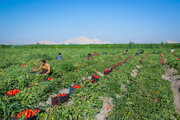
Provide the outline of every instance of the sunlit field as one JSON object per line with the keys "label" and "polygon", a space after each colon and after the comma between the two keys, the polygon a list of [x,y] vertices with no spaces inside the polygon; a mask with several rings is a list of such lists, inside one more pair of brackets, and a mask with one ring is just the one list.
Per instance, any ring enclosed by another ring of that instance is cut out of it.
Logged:
{"label": "sunlit field", "polygon": [[[172,81],[166,80],[167,77],[161,77],[167,73],[167,71],[174,68],[176,72],[172,74],[171,78],[180,75],[180,48],[175,48],[174,52],[170,55],[171,45],[169,48],[160,46],[155,48],[141,47],[133,47],[130,49],[128,45],[124,47],[113,46],[97,47],[94,46],[76,47],[72,45],[72,47],[63,47],[21,46],[0,47],[0,119],[22,119],[29,118],[44,120],[83,120],[104,119],[112,120],[125,119],[130,120],[134,119],[138,120],[147,119],[159,120],[176,119],[180,119],[179,112],[179,107],[174,104],[174,94],[172,86],[171,88]],[[41,65],[41,60],[46,60],[47,63],[50,64],[53,71],[52,75],[39,74],[40,71],[34,74],[30,72]],[[99,53],[99,55],[95,55],[92,60],[87,60],[88,53],[92,54],[95,52]],[[58,53],[62,53],[63,58],[62,62],[57,60]],[[136,53],[142,52],[143,49],[145,52],[136,56]],[[127,49],[130,54],[123,55],[126,51]],[[177,78],[178,83],[180,82],[178,76]],[[53,102],[53,101],[56,96],[57,100]],[[96,79],[92,78],[96,75]],[[180,94],[178,90],[177,94]]]}

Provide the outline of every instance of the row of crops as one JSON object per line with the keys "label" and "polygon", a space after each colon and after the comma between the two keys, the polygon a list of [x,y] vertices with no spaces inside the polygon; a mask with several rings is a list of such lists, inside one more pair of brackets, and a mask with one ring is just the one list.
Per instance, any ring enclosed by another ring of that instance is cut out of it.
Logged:
{"label": "row of crops", "polygon": [[[173,94],[170,86],[170,82],[162,79],[161,77],[164,73],[164,67],[160,62],[161,58],[158,56],[163,53],[167,60],[167,64],[179,70],[179,61],[175,56],[178,57],[179,49],[175,50],[174,56],[169,54],[168,49],[145,49],[145,53],[128,60],[126,64],[122,64],[110,74],[100,78],[98,82],[94,83],[88,82],[88,84],[82,84],[82,88],[77,90],[69,100],[69,101],[73,101],[73,104],[66,106],[68,105],[63,104],[59,106],[45,106],[40,108],[44,111],[36,116],[40,119],[61,119],[65,120],[74,119],[94,119],[101,110],[103,102],[99,97],[106,97],[113,98],[114,107],[113,107],[110,115],[109,113],[107,119],[179,119],[179,115],[175,112],[175,108],[173,104]],[[72,84],[78,84],[82,82],[82,78],[96,74],[97,71],[102,72],[106,69],[111,67],[120,62],[135,55],[136,52],[140,52],[141,49],[131,49],[129,55],[122,55],[126,49],[82,49],[84,48],[78,49],[74,48],[70,49],[66,48],[61,49],[57,48],[7,48],[5,49],[1,49],[0,54],[2,57],[0,65],[0,103],[0,116],[5,119],[12,119],[13,116],[26,109],[35,109],[39,108],[38,103],[47,101],[48,96],[54,93],[58,94],[58,90],[65,88],[69,88]],[[39,68],[41,59],[46,59],[53,69],[53,74],[49,77],[56,78],[49,81],[44,81],[50,76],[29,73],[34,67]],[[7,92],[16,88],[22,90],[15,96],[9,98],[6,94]],[[94,56],[93,60],[87,61],[86,58],[88,53],[92,53],[95,51],[101,54],[97,56]],[[57,56],[60,51],[65,59],[62,61],[57,61]],[[137,76],[133,77],[131,73],[134,68],[138,70]],[[121,89],[122,85],[126,85],[126,91]],[[102,53],[106,52],[109,54],[103,55]],[[121,97],[117,97],[118,94]]]}

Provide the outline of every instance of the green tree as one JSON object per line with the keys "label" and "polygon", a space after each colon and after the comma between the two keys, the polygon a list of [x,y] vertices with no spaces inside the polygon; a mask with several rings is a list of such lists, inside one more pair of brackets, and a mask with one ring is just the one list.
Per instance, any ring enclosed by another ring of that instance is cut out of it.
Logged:
{"label": "green tree", "polygon": [[162,41],[161,43],[161,47],[164,47],[164,43]]}
{"label": "green tree", "polygon": [[130,41],[129,43],[129,47],[130,49],[134,48],[134,42]]}

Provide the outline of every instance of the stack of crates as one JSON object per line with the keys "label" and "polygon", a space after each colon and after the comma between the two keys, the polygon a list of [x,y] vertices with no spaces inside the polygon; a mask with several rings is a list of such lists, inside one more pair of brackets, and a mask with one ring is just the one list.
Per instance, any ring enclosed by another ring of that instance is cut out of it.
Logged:
{"label": "stack of crates", "polygon": [[106,69],[104,72],[105,75],[111,74],[109,73],[112,72],[112,68],[110,69]]}
{"label": "stack of crates", "polygon": [[65,102],[67,102],[70,97],[70,95],[68,94],[60,94],[57,96],[52,98],[52,105],[58,105],[58,106]]}
{"label": "stack of crates", "polygon": [[76,89],[80,89],[81,87],[81,85],[73,85],[75,86],[71,86],[69,89],[69,94],[71,97],[71,94],[75,92]]}
{"label": "stack of crates", "polygon": [[92,83],[98,82],[98,81],[100,78],[101,77],[97,75],[93,75],[91,79]]}

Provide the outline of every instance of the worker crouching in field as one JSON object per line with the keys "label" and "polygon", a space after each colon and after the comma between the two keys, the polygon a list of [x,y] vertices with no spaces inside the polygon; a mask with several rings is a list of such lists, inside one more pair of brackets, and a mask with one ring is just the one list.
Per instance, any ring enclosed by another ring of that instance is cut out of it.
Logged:
{"label": "worker crouching in field", "polygon": [[61,61],[63,60],[63,56],[61,54],[60,52],[57,58],[60,62]]}
{"label": "worker crouching in field", "polygon": [[88,60],[92,60],[93,58],[91,54],[89,52],[87,59]]}
{"label": "worker crouching in field", "polygon": [[135,56],[139,56],[139,55],[144,53],[144,50],[142,50],[142,51],[138,53],[136,52]]}
{"label": "worker crouching in field", "polygon": [[174,51],[174,49],[171,49],[170,53],[173,53]]}
{"label": "worker crouching in field", "polygon": [[139,56],[141,54],[136,52],[135,56]]}
{"label": "worker crouching in field", "polygon": [[37,70],[33,70],[30,72],[34,72],[42,70],[40,73],[40,74],[44,74],[47,75],[45,74],[50,75],[52,74],[52,70],[49,64],[47,64],[45,60],[41,60],[41,65]]}
{"label": "worker crouching in field", "polygon": [[125,55],[130,54],[130,53],[127,49],[125,53],[122,54]]}

